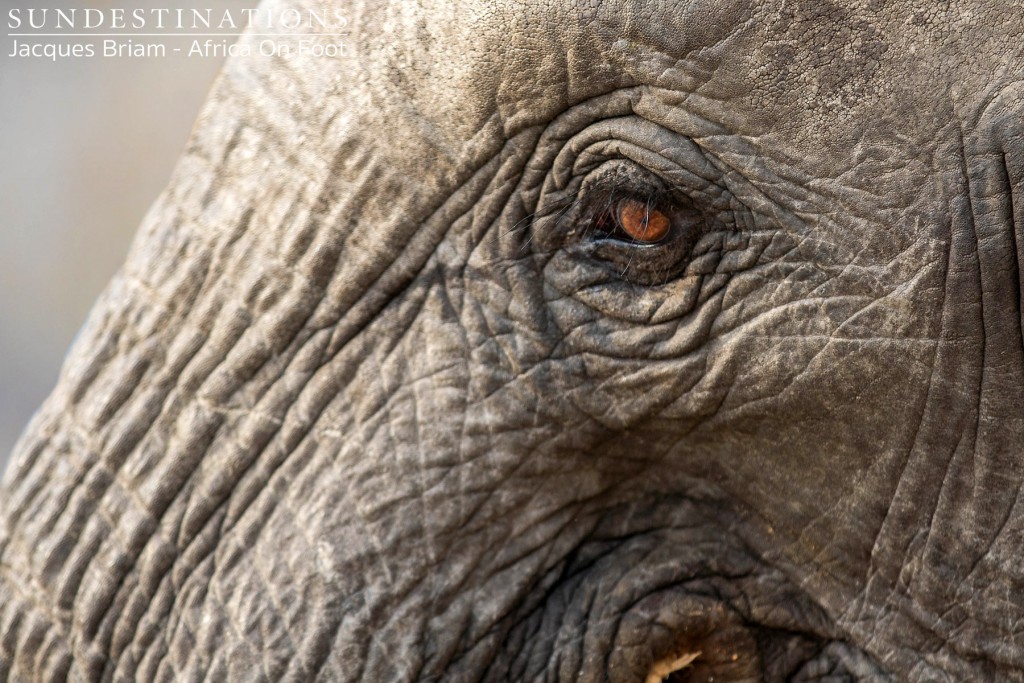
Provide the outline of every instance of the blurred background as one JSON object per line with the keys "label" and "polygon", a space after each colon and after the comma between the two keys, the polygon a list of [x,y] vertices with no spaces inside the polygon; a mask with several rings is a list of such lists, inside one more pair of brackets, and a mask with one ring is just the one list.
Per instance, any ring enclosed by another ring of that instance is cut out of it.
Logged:
{"label": "blurred background", "polygon": [[[91,58],[57,59],[10,57],[14,38],[5,36],[0,59],[0,352],[0,473],[6,467],[13,445],[32,414],[55,385],[64,354],[95,299],[122,262],[135,229],[166,182],[223,59],[172,53],[171,45],[187,48],[186,38],[168,38],[166,58]],[[167,8],[167,3],[136,0],[132,2],[1,0],[4,32],[10,7]],[[256,0],[199,0],[169,6],[212,8],[214,13],[256,6]]]}

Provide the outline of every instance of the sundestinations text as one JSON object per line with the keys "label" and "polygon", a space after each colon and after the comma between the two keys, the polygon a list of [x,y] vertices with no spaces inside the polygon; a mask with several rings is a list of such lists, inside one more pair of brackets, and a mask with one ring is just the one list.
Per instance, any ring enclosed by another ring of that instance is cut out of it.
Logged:
{"label": "sundestinations text", "polygon": [[88,8],[57,9],[41,8],[15,8],[8,11],[8,27],[10,31],[25,30],[87,30],[106,29],[110,30],[169,29],[183,30],[242,29],[257,28],[266,30],[281,29],[319,28],[337,30],[347,28],[349,21],[339,9],[249,8],[230,10],[163,8],[110,8],[106,9]]}

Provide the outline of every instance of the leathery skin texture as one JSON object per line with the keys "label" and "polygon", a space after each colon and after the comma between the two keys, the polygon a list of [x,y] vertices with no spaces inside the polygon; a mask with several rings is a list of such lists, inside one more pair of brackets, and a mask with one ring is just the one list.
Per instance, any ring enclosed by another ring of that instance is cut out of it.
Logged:
{"label": "leathery skin texture", "polygon": [[[0,499],[0,680],[609,681],[1024,681],[1024,500],[1024,362],[1020,265],[1024,239],[1024,14],[1016,3],[769,0],[340,3],[350,18],[355,57],[334,61],[306,56],[229,59],[167,189],[145,219],[127,262],[95,307],[51,395],[23,436]],[[614,233],[621,200],[646,201],[669,238],[647,245]]]}

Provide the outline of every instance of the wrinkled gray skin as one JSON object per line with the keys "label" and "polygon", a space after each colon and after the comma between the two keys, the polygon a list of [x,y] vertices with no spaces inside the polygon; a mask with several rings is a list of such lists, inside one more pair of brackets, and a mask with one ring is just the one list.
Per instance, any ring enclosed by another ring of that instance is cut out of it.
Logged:
{"label": "wrinkled gray skin", "polygon": [[[45,680],[644,681],[658,663],[699,654],[673,681],[1024,681],[1024,377],[1020,267],[1024,220],[1024,14],[1010,2],[767,2],[395,2],[348,6],[355,58],[235,58],[226,66],[168,189],[145,221],[127,263],[96,307],[69,357],[58,387],[27,431],[6,481],[0,541],[0,678]],[[586,217],[615,195],[647,196],[658,185],[701,226],[693,243],[671,256],[586,228]]]}

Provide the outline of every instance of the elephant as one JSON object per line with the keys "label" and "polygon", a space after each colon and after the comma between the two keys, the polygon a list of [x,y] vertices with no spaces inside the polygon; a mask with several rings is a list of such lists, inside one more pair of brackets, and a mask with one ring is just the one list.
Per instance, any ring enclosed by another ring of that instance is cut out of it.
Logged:
{"label": "elephant", "polygon": [[[143,220],[126,261],[96,304],[67,357],[56,387],[18,441],[0,506],[0,680],[227,680],[667,682],[696,681],[1024,681],[1024,357],[1021,260],[1024,231],[1024,16],[1019,6],[978,0],[838,0],[332,1],[347,20],[346,53],[333,59],[296,49],[263,54],[258,30],[240,38],[253,52],[228,58],[167,187]],[[314,22],[294,30],[313,46],[337,40]],[[286,5],[306,12],[324,5],[304,0]]]}

